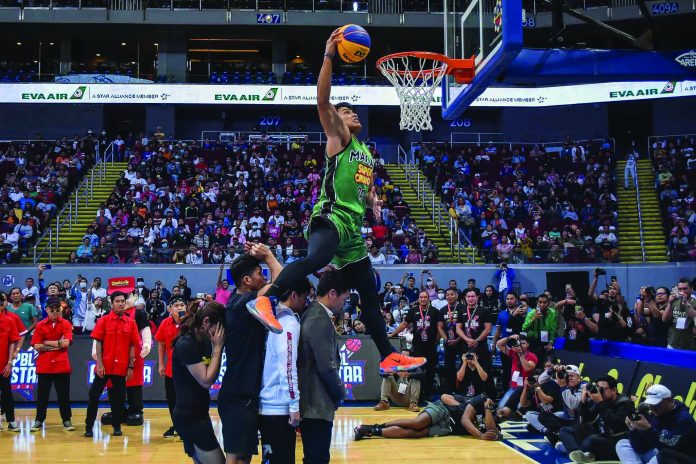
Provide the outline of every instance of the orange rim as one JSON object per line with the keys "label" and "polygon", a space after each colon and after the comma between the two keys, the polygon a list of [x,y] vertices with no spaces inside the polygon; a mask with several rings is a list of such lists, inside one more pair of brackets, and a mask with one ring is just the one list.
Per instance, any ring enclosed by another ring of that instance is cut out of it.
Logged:
{"label": "orange rim", "polygon": [[[433,52],[413,51],[395,53],[384,56],[377,61],[376,66],[378,69],[397,74],[402,76],[409,73],[413,78],[424,77],[418,74],[428,75],[431,76],[442,71],[443,64],[447,65],[446,74],[454,76],[457,83],[464,84],[470,83],[474,76],[475,72],[475,57],[460,59],[454,59],[450,58],[445,55]],[[382,64],[387,60],[405,57],[411,57],[431,60],[435,63],[443,63],[438,66],[434,66],[430,69],[419,71],[399,70],[386,68],[382,68]]]}

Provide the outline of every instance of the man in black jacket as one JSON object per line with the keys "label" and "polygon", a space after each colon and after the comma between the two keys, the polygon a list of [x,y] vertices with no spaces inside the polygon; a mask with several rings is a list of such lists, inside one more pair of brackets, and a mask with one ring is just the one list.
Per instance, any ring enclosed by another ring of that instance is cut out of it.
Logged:
{"label": "man in black jacket", "polygon": [[337,342],[336,331],[331,320],[331,316],[340,314],[344,304],[350,293],[345,276],[339,271],[332,270],[324,273],[319,281],[316,292],[317,299],[303,315],[302,320],[298,353],[298,380],[301,393],[300,406],[302,438],[305,464],[322,464],[330,462],[330,446],[335,412],[346,395],[345,385],[339,375],[340,361]]}
{"label": "man in black jacket", "polygon": [[617,392],[617,380],[609,376],[602,376],[597,379],[594,385],[590,384],[584,388],[581,408],[582,412],[583,423],[572,426],[562,428],[559,433],[560,438],[570,458],[574,462],[583,463],[592,462],[596,459],[603,460],[618,460],[615,448],[617,442],[628,435],[626,419],[636,408],[627,396]]}

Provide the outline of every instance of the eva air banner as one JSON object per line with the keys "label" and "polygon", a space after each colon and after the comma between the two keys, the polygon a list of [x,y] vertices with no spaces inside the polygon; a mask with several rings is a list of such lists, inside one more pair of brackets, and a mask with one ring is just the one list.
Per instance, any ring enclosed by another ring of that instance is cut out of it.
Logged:
{"label": "eva air banner", "polygon": [[[232,85],[158,84],[92,84],[84,85],[49,83],[28,83],[24,84],[0,84],[0,102],[6,103],[107,104],[113,103],[124,104],[209,104],[232,105],[241,104],[264,105],[316,105],[316,86]],[[472,106],[495,107],[542,107],[605,102],[692,96],[696,96],[696,81],[664,82],[621,82],[533,88],[489,88],[474,102]],[[399,102],[395,90],[385,86],[337,86],[332,88],[332,102],[348,101],[356,105],[387,106],[398,106]],[[430,105],[440,106],[439,89]]]}

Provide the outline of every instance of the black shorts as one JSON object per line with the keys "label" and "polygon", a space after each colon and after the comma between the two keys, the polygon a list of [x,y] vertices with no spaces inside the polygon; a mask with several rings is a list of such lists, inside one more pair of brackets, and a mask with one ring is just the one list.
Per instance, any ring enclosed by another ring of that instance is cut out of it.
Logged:
{"label": "black shorts", "polygon": [[258,454],[258,432],[259,428],[258,413],[258,402],[252,399],[245,401],[241,399],[218,398],[218,411],[222,424],[222,431],[225,453],[234,454],[241,456],[249,456]]}
{"label": "black shorts", "polygon": [[214,431],[210,417],[193,419],[189,414],[179,413],[175,410],[173,414],[173,424],[183,443],[185,451],[188,456],[193,457],[195,453],[195,446],[203,451],[212,451],[221,448]]}

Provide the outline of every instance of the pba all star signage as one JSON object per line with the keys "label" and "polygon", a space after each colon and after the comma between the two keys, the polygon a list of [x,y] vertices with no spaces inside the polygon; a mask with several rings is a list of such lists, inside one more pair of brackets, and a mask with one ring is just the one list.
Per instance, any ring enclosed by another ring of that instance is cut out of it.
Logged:
{"label": "pba all star signage", "polygon": [[[0,100],[4,103],[81,104],[213,104],[232,105],[241,104],[264,105],[316,105],[316,86],[254,85],[165,84],[93,84],[77,86],[69,84],[49,83],[0,84]],[[543,107],[630,100],[696,96],[696,80],[675,82],[621,82],[526,88],[503,87],[489,88],[474,102],[472,106],[489,107]],[[355,105],[386,106],[396,106],[400,104],[394,88],[383,86],[337,86],[332,89],[331,102],[347,101]],[[692,67],[696,63],[696,52],[687,52],[675,58],[684,66]],[[440,106],[440,92],[436,90],[431,106]],[[451,96],[461,91],[462,87],[451,91]]]}
{"label": "pba all star signage", "polygon": [[21,350],[14,363],[10,377],[12,390],[23,399],[30,401],[36,400],[36,387],[38,380],[36,369],[36,360],[38,353],[32,347]]}

